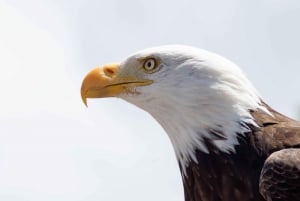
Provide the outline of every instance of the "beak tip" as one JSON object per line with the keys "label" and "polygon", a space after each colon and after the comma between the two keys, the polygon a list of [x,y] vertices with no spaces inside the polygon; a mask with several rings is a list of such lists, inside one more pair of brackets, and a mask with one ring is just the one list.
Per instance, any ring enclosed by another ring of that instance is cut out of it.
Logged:
{"label": "beak tip", "polygon": [[87,97],[85,95],[81,94],[81,98],[85,106],[88,107],[87,101]]}
{"label": "beak tip", "polygon": [[88,109],[88,105],[86,99],[84,100],[84,104]]}

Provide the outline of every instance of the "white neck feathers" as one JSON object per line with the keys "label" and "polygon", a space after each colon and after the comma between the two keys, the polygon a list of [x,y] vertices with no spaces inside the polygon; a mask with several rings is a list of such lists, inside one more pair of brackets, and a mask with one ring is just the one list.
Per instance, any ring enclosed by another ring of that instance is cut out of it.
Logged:
{"label": "white neck feathers", "polygon": [[[165,66],[153,76],[153,86],[141,88],[139,97],[123,97],[123,98],[147,111],[160,123],[167,133],[173,145],[178,160],[184,170],[191,160],[198,163],[195,152],[197,150],[210,154],[204,142],[204,138],[210,140],[221,152],[234,152],[236,144],[238,146],[238,135],[243,135],[250,130],[242,123],[253,126],[256,126],[250,111],[261,109],[267,111],[261,106],[260,97],[250,82],[236,65],[224,58],[215,54],[203,50],[179,48],[181,51],[167,51],[163,50],[157,55]],[[217,131],[222,134],[222,139],[216,137],[209,131]],[[145,53],[141,53],[142,57],[155,49]]]}

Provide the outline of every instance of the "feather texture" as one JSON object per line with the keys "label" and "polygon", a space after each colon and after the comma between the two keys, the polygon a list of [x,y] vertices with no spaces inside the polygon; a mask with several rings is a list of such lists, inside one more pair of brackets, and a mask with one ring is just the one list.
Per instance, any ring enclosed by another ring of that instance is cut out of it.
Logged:
{"label": "feather texture", "polygon": [[[300,148],[300,123],[277,112],[264,103],[251,83],[236,65],[223,57],[203,50],[185,46],[161,46],[140,51],[130,56],[120,65],[120,69],[115,77],[133,77],[132,81],[141,80],[150,80],[152,84],[143,85],[142,87],[128,88],[118,96],[148,112],[164,127],[172,143],[178,160],[182,175],[186,201],[269,201],[300,200]],[[146,58],[151,58],[150,68],[152,64],[159,64],[154,71],[147,71],[141,62]]]}

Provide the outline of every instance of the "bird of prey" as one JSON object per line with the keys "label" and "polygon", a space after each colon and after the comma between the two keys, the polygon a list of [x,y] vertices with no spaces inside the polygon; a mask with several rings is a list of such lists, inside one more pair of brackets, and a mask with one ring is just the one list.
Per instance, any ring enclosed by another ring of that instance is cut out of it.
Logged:
{"label": "bird of prey", "polygon": [[266,104],[248,79],[237,65],[219,55],[193,47],[178,45],[168,45],[145,49],[131,55],[120,63],[110,64],[95,68],[87,74],[82,83],[81,92],[82,100],[86,104],[87,98],[119,97],[150,113],[160,124],[167,133],[172,144],[177,158],[183,181],[185,201],[300,201],[300,123],[279,113]]}

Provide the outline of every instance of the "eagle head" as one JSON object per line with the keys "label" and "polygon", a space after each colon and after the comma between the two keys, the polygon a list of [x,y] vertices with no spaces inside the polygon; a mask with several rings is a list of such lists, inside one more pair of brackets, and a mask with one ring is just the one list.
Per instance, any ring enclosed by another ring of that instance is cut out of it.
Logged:
{"label": "eagle head", "polygon": [[84,78],[81,89],[82,101],[87,105],[87,98],[119,97],[137,106],[150,113],[161,125],[168,135],[172,143],[177,157],[182,167],[186,166],[188,162],[192,160],[198,162],[195,156],[197,150],[208,153],[210,151],[204,142],[208,140],[221,151],[228,152],[235,152],[234,148],[238,143],[237,135],[244,135],[249,129],[247,125],[256,125],[249,111],[262,108],[260,98],[256,90],[237,65],[219,55],[193,47],[177,45],[169,45],[146,49],[133,54],[120,63],[110,64],[95,68]]}

